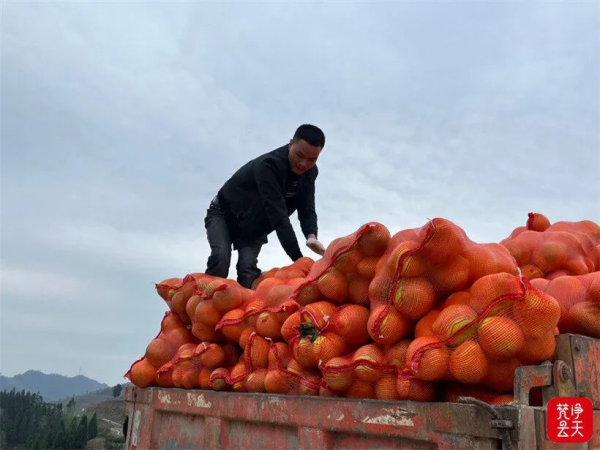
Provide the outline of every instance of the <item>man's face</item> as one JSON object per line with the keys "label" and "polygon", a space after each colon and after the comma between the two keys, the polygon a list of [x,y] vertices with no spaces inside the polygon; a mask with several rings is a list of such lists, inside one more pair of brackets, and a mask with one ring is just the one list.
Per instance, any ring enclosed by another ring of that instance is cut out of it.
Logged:
{"label": "man's face", "polygon": [[314,167],[321,151],[322,147],[313,146],[301,139],[290,141],[289,152],[289,157],[290,167],[293,172],[298,175],[301,175]]}

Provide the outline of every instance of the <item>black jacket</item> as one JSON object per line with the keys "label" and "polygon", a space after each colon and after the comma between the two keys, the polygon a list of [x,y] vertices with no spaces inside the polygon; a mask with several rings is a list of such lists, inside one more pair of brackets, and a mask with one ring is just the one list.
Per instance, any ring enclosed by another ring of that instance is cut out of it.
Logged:
{"label": "black jacket", "polygon": [[218,198],[221,208],[225,211],[235,248],[239,248],[243,243],[258,240],[266,241],[266,235],[275,230],[283,248],[294,262],[302,256],[295,233],[289,219],[297,208],[302,231],[307,236],[318,232],[314,198],[315,190],[315,180],[319,174],[316,165],[299,177],[297,191],[293,205],[288,209],[285,196],[286,183],[290,170],[288,155],[289,144],[275,150],[258,157],[241,167],[223,186],[218,193]]}

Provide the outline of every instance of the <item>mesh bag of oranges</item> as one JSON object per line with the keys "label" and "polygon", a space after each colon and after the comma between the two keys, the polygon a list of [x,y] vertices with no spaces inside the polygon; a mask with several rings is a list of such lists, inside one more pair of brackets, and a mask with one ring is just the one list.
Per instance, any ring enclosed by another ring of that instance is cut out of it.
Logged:
{"label": "mesh bag of oranges", "polygon": [[540,278],[532,280],[530,284],[556,299],[560,306],[561,312],[558,328],[561,333],[570,333],[586,335],[591,337],[600,338],[600,272],[594,272],[589,274],[580,276],[563,276],[550,280]]}
{"label": "mesh bag of oranges", "polygon": [[517,273],[516,262],[506,249],[498,244],[477,244],[470,240],[462,229],[446,219],[437,218],[432,220],[419,230],[405,230],[394,236],[385,254],[378,263],[375,276],[369,287],[371,311],[368,327],[369,334],[377,342],[383,344],[392,344],[411,334],[415,323],[449,295],[467,288],[480,278],[489,274],[505,272]]}
{"label": "mesh bag of oranges", "polygon": [[225,338],[221,332],[215,329],[216,324],[223,318],[226,313],[241,307],[249,302],[252,295],[253,291],[244,288],[235,281],[231,280],[205,276],[197,281],[195,293],[188,299],[186,309],[187,313],[190,314],[192,325],[192,333],[200,340],[206,342],[222,343],[225,342]]}
{"label": "mesh bag of oranges", "polygon": [[222,345],[211,343],[202,343],[198,344],[186,344],[182,345],[173,359],[169,362],[157,370],[157,378],[159,385],[166,387],[173,387],[191,389],[195,388],[210,389],[209,382],[212,371],[219,367],[231,367],[237,363],[241,355],[241,351],[237,346],[229,344]]}
{"label": "mesh bag of oranges", "polygon": [[283,325],[281,333],[289,345],[293,357],[303,368],[317,368],[320,363],[326,362],[335,357],[344,355],[354,350],[369,340],[369,336],[366,328],[369,312],[364,306],[351,304],[340,306],[330,302],[320,301],[303,307],[288,318]]}
{"label": "mesh bag of oranges", "polygon": [[382,224],[375,222],[371,222],[362,226],[353,234],[333,240],[327,248],[322,258],[313,264],[311,269],[304,281],[299,284],[290,298],[304,306],[317,301],[324,300],[339,304],[350,303],[368,306],[368,286],[375,273],[375,266],[387,248],[390,238],[389,230]]}
{"label": "mesh bag of oranges", "polygon": [[444,380],[456,381],[465,384],[480,384],[498,392],[512,391],[515,369],[524,364],[537,364],[554,358],[556,328],[560,315],[560,306],[555,299],[532,286],[527,278],[501,273],[485,276],[476,281],[470,289],[453,294],[444,303],[424,317],[416,329],[415,338],[408,347],[406,359],[410,371],[416,378],[427,381]]}
{"label": "mesh bag of oranges", "polygon": [[290,265],[282,268],[274,268],[263,274],[253,282],[252,289],[256,289],[263,280],[270,278],[276,278],[286,280],[297,278],[303,278],[307,276],[314,263],[313,259],[309,257],[302,257]]}
{"label": "mesh bag of oranges", "polygon": [[281,328],[286,319],[300,307],[290,297],[296,288],[305,279],[288,279],[268,278],[263,281],[252,294],[248,302],[238,308],[227,312],[215,326],[216,331],[223,334],[228,339],[239,343],[244,348],[245,340],[251,333],[256,332],[262,337],[281,340]]}
{"label": "mesh bag of oranges", "polygon": [[404,340],[386,348],[374,343],[364,345],[351,354],[341,357],[335,357],[320,366],[323,377],[324,385],[321,390],[321,396],[337,396],[351,398],[360,398],[386,400],[432,401],[435,396],[435,388],[434,383],[417,379],[407,373],[405,361],[410,340]]}
{"label": "mesh bag of oranges", "polygon": [[213,371],[210,377],[210,387],[215,390],[233,390],[237,392],[245,392],[300,395],[317,395],[322,380],[318,371],[304,369],[296,362],[290,358],[287,344],[281,342],[277,343],[263,338],[255,333],[249,336],[243,356],[235,366],[230,369],[220,368]]}
{"label": "mesh bag of oranges", "polygon": [[583,221],[579,222],[558,222],[550,226],[541,232],[526,230],[513,237],[506,239],[501,242],[516,260],[524,275],[530,279],[541,278],[551,279],[566,275],[582,275],[600,270],[600,227],[592,221]]}
{"label": "mesh bag of oranges", "polygon": [[162,320],[160,330],[156,337],[148,344],[144,356],[133,363],[128,371],[125,375],[132,383],[140,387],[145,387],[157,384],[156,372],[164,365],[170,362],[176,355],[180,347],[186,344],[197,342],[194,337],[188,330],[183,322],[177,315],[171,312],[167,312]]}

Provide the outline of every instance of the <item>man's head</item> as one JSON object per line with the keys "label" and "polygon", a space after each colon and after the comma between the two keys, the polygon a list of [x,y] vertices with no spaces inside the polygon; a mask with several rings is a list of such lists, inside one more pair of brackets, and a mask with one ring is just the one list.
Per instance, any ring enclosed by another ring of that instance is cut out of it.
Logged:
{"label": "man's head", "polygon": [[320,153],[325,143],[325,137],[323,132],[317,126],[305,124],[300,126],[296,131],[289,145],[289,160],[291,169],[296,175],[301,175],[315,166]]}

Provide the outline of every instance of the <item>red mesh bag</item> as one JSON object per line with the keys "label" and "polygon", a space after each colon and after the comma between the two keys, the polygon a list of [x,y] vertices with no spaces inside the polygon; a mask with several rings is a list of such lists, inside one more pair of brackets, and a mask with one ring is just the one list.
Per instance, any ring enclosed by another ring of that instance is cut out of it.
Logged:
{"label": "red mesh bag", "polygon": [[290,265],[282,268],[274,268],[263,274],[253,282],[252,289],[256,289],[263,280],[271,278],[276,278],[286,280],[298,278],[303,278],[307,276],[314,263],[313,259],[309,257],[302,257]]}
{"label": "red mesh bag", "polygon": [[384,400],[398,400],[431,401],[435,398],[435,388],[433,383],[416,379],[407,373],[405,363],[406,353],[409,343],[407,339],[386,348],[376,344],[368,344],[361,347],[353,353],[346,356],[333,358],[320,366],[323,377],[324,385],[321,391],[321,395],[328,396],[338,396],[350,398],[364,398]]}
{"label": "red mesh bag", "polygon": [[181,287],[183,279],[179,278],[170,278],[164,280],[160,283],[156,283],[155,287],[159,295],[167,304],[170,308],[171,297],[174,295],[175,291]]}
{"label": "red mesh bag", "polygon": [[217,332],[222,332],[224,336],[231,340],[234,340],[244,347],[243,339],[253,332],[256,332],[263,337],[277,340],[281,339],[281,329],[284,322],[299,306],[295,301],[290,299],[295,289],[304,279],[294,279],[286,280],[275,278],[268,278],[263,281],[252,294],[248,302],[240,308],[227,312],[215,326]]}
{"label": "red mesh bag", "polygon": [[540,278],[532,280],[531,284],[556,299],[560,306],[561,312],[558,328],[561,333],[569,333],[580,334],[600,338],[600,271],[580,276],[564,276],[549,280]]}
{"label": "red mesh bag", "polygon": [[219,331],[215,329],[218,322],[223,318],[226,313],[237,309],[248,303],[253,295],[253,291],[243,288],[236,281],[212,277],[197,279],[197,287],[194,295],[188,299],[186,306],[186,312],[191,317],[192,323],[192,333],[200,340],[206,342],[222,343],[225,342],[225,336]]}
{"label": "red mesh bag", "polygon": [[480,386],[463,385],[455,383],[448,383],[444,393],[445,401],[456,403],[459,397],[471,397],[485,402],[491,405],[511,404],[514,400],[514,396],[512,393],[500,394]]}
{"label": "red mesh bag", "polygon": [[438,218],[431,221],[419,230],[406,230],[395,235],[385,254],[376,267],[376,274],[369,287],[371,311],[368,327],[369,334],[379,344],[392,344],[411,334],[414,328],[415,323],[449,295],[467,288],[480,278],[489,274],[505,272],[516,274],[517,270],[515,259],[500,244],[477,244],[468,239],[464,231],[448,220]]}
{"label": "red mesh bag", "polygon": [[322,300],[333,302],[339,304],[348,303],[359,304],[368,307],[368,286],[375,273],[375,266],[385,251],[390,240],[389,230],[382,224],[375,222],[371,222],[360,227],[355,233],[335,240],[330,243],[321,259],[315,262],[304,282],[300,284],[290,298],[296,301],[301,305],[306,305]]}
{"label": "red mesh bag", "polygon": [[287,344],[281,342],[277,343],[265,339],[253,332],[247,342],[243,357],[232,369],[216,369],[210,376],[210,386],[215,390],[227,390],[232,389],[237,392],[266,392],[276,394],[305,395],[317,395],[321,380],[319,372],[302,368],[290,358]]}
{"label": "red mesh bag", "polygon": [[369,340],[369,336],[366,327],[369,314],[368,309],[360,305],[345,305],[341,306],[328,302],[323,301],[307,305],[291,315],[283,325],[281,333],[290,346],[293,357],[304,368],[317,368],[320,362],[325,362],[334,357],[344,355],[354,350]]}
{"label": "red mesh bag", "polygon": [[427,381],[446,380],[457,381],[464,384],[481,384],[498,392],[512,391],[515,369],[524,364],[536,364],[554,358],[556,326],[560,316],[560,307],[554,298],[533,287],[525,277],[516,277],[506,273],[483,276],[468,290],[453,294],[435,311],[428,313],[436,318],[432,321],[425,315],[418,334],[407,350],[407,365],[416,378]]}
{"label": "red mesh bag", "polygon": [[150,342],[146,349],[144,356],[132,364],[125,376],[134,384],[140,387],[145,387],[157,384],[156,373],[159,368],[170,361],[175,357],[177,352],[182,345],[197,342],[177,315],[171,312],[167,312],[163,318],[160,330],[156,337]]}
{"label": "red mesh bag", "polygon": [[547,228],[543,232],[529,231],[523,231],[515,237],[504,240],[500,243],[507,248],[523,272],[529,279],[542,278],[552,279],[563,275],[582,275],[600,270],[600,227],[593,222],[587,221],[580,222],[558,222]]}
{"label": "red mesh bag", "polygon": [[173,387],[191,389],[198,388],[209,389],[209,378],[212,371],[218,367],[231,367],[238,362],[241,352],[236,346],[230,344],[220,345],[212,343],[201,343],[199,344],[186,344],[182,345],[173,359],[161,367],[157,371],[157,379],[160,385],[164,387]]}

